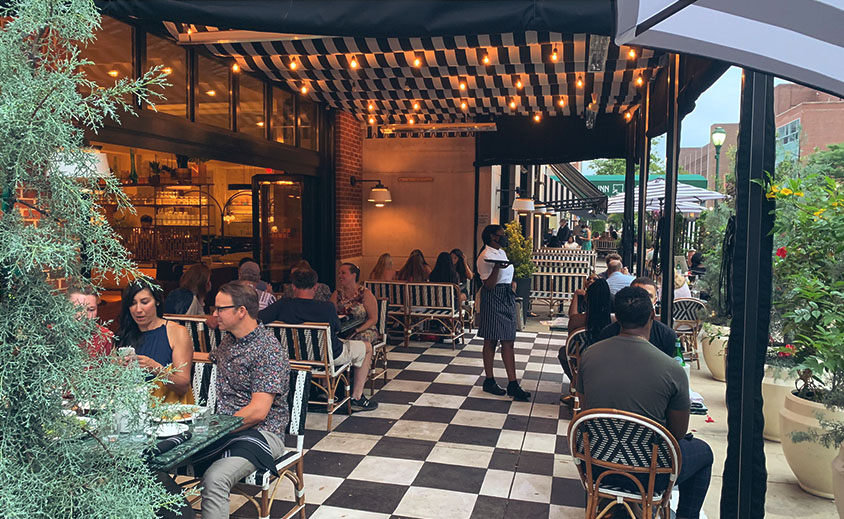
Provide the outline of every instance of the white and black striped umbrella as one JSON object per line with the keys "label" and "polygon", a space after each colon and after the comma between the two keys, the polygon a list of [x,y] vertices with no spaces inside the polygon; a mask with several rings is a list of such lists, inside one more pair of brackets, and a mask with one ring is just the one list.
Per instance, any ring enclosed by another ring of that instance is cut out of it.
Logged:
{"label": "white and black striped umbrella", "polygon": [[844,95],[844,12],[844,2],[837,0],[625,0],[616,2],[617,24],[615,40],[618,45],[641,45],[713,58],[781,77],[838,95]]}
{"label": "white and black striped umbrella", "polygon": [[[638,77],[652,77],[666,62],[663,52],[615,46],[608,37],[535,31],[516,33],[438,37],[379,38],[349,37],[298,37],[293,35],[219,29],[214,27],[164,22],[167,29],[182,44],[203,45],[217,56],[230,58],[244,70],[262,74],[271,80],[284,82],[297,92],[305,85],[309,97],[354,114],[361,120],[382,124],[428,123],[485,122],[502,115],[540,116],[583,115],[589,104],[592,112],[622,114],[637,108],[641,97]],[[599,71],[589,70],[590,50],[602,45],[606,52]]]}
{"label": "white and black striped umbrella", "polygon": [[[726,198],[725,194],[678,182],[677,187],[676,202],[679,208],[679,204],[690,204],[695,205],[710,200],[722,200]],[[665,196],[665,181],[664,177],[649,180],[646,187],[646,202],[649,207],[654,206],[658,211],[661,207]],[[619,206],[623,207],[625,197],[625,193],[620,193],[608,199],[608,206],[613,207]],[[634,198],[637,208],[639,198],[637,189]],[[700,212],[694,210],[682,212]]]}

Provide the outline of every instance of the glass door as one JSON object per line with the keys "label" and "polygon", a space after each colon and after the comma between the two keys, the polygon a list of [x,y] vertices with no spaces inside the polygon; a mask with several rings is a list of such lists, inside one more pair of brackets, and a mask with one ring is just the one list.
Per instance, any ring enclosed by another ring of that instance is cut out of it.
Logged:
{"label": "glass door", "polygon": [[262,277],[276,283],[284,281],[292,265],[303,258],[303,220],[302,215],[303,183],[301,178],[287,175],[255,175],[252,180],[253,212],[253,238],[256,256],[262,269]]}

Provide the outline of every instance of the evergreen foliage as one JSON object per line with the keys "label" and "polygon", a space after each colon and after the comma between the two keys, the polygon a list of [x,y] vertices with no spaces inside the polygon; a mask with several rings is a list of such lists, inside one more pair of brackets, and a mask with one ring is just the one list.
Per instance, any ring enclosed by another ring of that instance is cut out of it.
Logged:
{"label": "evergreen foliage", "polygon": [[[98,331],[94,322],[77,316],[77,310],[56,287],[53,277],[98,287],[107,275],[135,277],[139,275],[105,218],[97,200],[116,200],[121,208],[131,207],[114,177],[98,179],[90,173],[97,157],[83,150],[83,131],[100,129],[104,121],[132,108],[125,100],[134,97],[147,104],[155,94],[149,88],[166,86],[160,71],[152,70],[138,80],[122,79],[102,88],[85,78],[80,47],[90,44],[101,20],[92,0],[8,0],[0,4],[0,193],[3,202],[0,217],[0,518],[154,518],[160,506],[175,506],[184,498],[167,494],[144,464],[142,444],[123,448],[102,438],[120,408],[136,416],[147,403],[148,385],[140,368],[122,368],[109,359],[93,362],[83,348]],[[63,393],[98,410],[95,425],[62,414],[61,402]],[[40,217],[36,224],[26,220],[22,213],[33,211]],[[69,168],[78,175],[60,172]]]}

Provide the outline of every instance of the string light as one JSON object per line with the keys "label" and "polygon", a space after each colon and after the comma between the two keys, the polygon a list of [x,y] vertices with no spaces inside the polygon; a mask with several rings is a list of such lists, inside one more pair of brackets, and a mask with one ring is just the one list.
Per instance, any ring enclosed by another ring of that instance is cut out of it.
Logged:
{"label": "string light", "polygon": [[289,63],[289,67],[291,70],[295,70],[298,68],[298,64],[295,57],[291,58],[291,59]]}
{"label": "string light", "polygon": [[414,60],[413,62],[413,66],[419,68],[417,67],[421,67],[422,63],[422,60],[417,56]]}
{"label": "string light", "polygon": [[632,118],[632,114],[630,111],[626,111],[624,116],[627,121],[630,121]]}
{"label": "string light", "polygon": [[368,119],[369,124],[373,124],[375,123],[375,119],[374,116],[370,115]]}
{"label": "string light", "polygon": [[578,76],[577,78],[576,85],[578,88],[582,88],[583,86],[583,81],[581,76]]}
{"label": "string light", "polygon": [[216,91],[214,90],[209,90],[205,92],[208,96],[212,96],[212,97],[216,95]]}
{"label": "string light", "polygon": [[537,121],[537,123],[541,121],[541,115],[538,113],[536,113],[533,118],[536,123]]}
{"label": "string light", "polygon": [[517,106],[517,104],[515,100],[514,99],[510,101],[509,106],[511,109],[515,110]]}
{"label": "string light", "polygon": [[466,102],[464,101],[462,101],[460,106],[463,111],[467,110],[468,106]]}
{"label": "string light", "polygon": [[565,102],[564,98],[561,97],[558,101],[558,104],[561,108],[565,106]]}
{"label": "string light", "polygon": [[264,122],[262,121],[260,121],[256,123],[258,127],[264,127]]}
{"label": "string light", "polygon": [[302,95],[306,95],[308,93],[308,89],[307,85],[303,84],[300,89],[300,91]]}
{"label": "string light", "polygon": [[459,82],[459,89],[465,91],[467,86],[465,81],[461,80]]}
{"label": "string light", "polygon": [[415,123],[415,120],[412,116],[408,118],[408,124],[412,124],[411,125]]}
{"label": "string light", "polygon": [[170,67],[165,67],[161,69],[164,74],[167,75],[171,74],[173,71],[174,70]]}
{"label": "string light", "polygon": [[413,109],[415,110],[419,110],[420,106],[419,102],[418,101],[414,101],[412,105]]}
{"label": "string light", "polygon": [[553,62],[557,62],[558,60],[558,54],[556,46],[553,49],[551,56],[551,59]]}
{"label": "string light", "polygon": [[631,47],[628,52],[628,58],[631,59],[635,59],[637,54],[635,49]]}
{"label": "string light", "polygon": [[483,56],[482,60],[483,64],[487,65],[490,63],[490,59],[488,54],[486,52]]}
{"label": "string light", "polygon": [[370,100],[367,107],[370,112],[374,110],[375,108],[375,104],[371,101]]}
{"label": "string light", "polygon": [[238,73],[240,70],[240,66],[236,63],[234,63],[231,68],[234,73]]}
{"label": "string light", "polygon": [[637,86],[641,86],[644,84],[644,80],[642,75],[640,74],[639,74],[636,79],[636,84]]}
{"label": "string light", "polygon": [[119,71],[115,69],[112,69],[107,72],[108,75],[114,78],[115,78],[119,75]]}
{"label": "string light", "polygon": [[355,56],[352,56],[351,60],[350,61],[350,67],[353,69],[357,69],[359,65],[359,64]]}
{"label": "string light", "polygon": [[522,89],[523,88],[523,84],[520,78],[518,79],[517,79],[515,83],[515,87],[518,89]]}

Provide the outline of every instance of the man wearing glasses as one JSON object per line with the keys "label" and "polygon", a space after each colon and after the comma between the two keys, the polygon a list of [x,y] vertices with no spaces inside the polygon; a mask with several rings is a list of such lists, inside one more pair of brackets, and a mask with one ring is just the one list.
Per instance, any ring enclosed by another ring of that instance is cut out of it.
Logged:
{"label": "man wearing glasses", "polygon": [[287,350],[281,346],[273,334],[258,322],[258,296],[255,288],[245,283],[233,282],[221,286],[216,297],[214,315],[218,318],[219,328],[226,333],[218,346],[210,355],[210,359],[217,364],[217,413],[243,417],[243,424],[228,440],[218,456],[224,456],[212,463],[204,473],[202,480],[202,519],[229,518],[229,491],[240,480],[258,468],[276,469],[274,461],[284,453],[283,437],[289,420],[287,402],[290,368]]}

